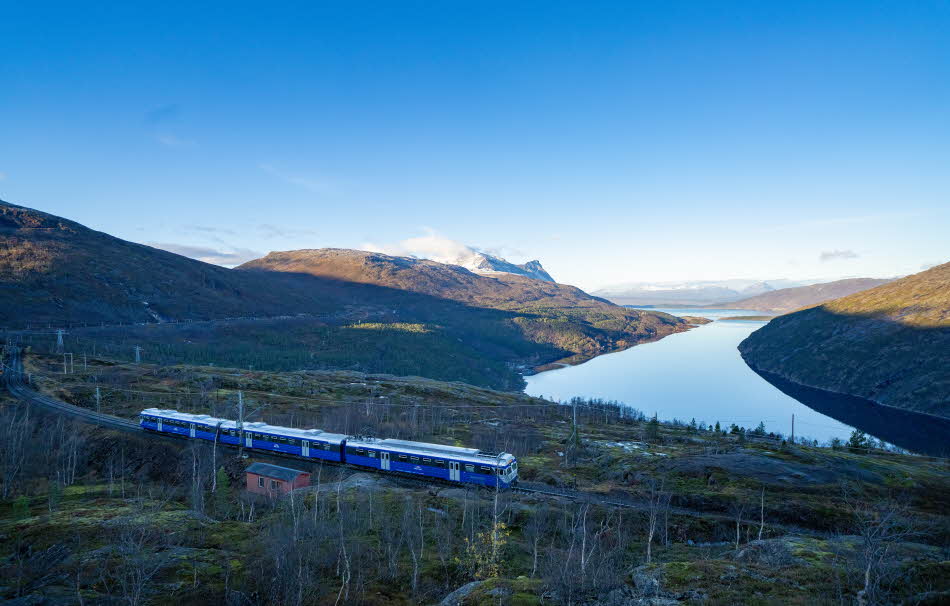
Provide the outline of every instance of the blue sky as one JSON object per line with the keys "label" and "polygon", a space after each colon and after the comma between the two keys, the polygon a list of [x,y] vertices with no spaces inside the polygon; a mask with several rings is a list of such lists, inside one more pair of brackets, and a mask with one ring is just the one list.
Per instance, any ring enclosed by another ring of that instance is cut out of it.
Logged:
{"label": "blue sky", "polygon": [[726,278],[821,278],[901,275],[950,258],[950,2],[347,2],[287,3],[6,3],[0,25],[0,198],[68,217],[117,236],[228,263],[272,250],[330,246],[404,249],[407,238],[445,240],[501,252],[516,262],[538,257],[558,280],[590,288],[618,282]]}

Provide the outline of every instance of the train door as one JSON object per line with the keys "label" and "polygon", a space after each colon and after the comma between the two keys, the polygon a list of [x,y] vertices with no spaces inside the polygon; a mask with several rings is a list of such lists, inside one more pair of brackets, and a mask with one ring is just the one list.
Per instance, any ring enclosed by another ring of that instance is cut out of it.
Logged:
{"label": "train door", "polygon": [[301,440],[302,450],[302,456],[309,457],[310,442],[307,440]]}
{"label": "train door", "polygon": [[380,461],[381,469],[386,470],[390,469],[390,452],[380,452]]}
{"label": "train door", "polygon": [[161,432],[162,430],[163,432],[163,422],[162,418],[159,417],[157,420],[157,430]]}
{"label": "train door", "polygon": [[195,436],[195,424],[193,423],[189,423],[189,437],[194,438]]}
{"label": "train door", "polygon": [[249,448],[253,447],[253,434],[250,432],[245,432],[244,434],[245,442],[245,446]]}
{"label": "train door", "polygon": [[449,461],[449,479],[453,481],[461,481],[460,476],[460,464],[455,461]]}

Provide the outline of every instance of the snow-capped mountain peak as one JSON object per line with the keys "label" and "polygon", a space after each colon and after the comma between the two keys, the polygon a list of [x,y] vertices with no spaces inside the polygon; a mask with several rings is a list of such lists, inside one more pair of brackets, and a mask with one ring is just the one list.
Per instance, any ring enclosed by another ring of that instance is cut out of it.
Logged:
{"label": "snow-capped mountain peak", "polygon": [[473,250],[472,253],[454,263],[466,268],[475,273],[485,274],[498,273],[506,273],[515,274],[551,282],[555,281],[546,271],[538,260],[533,260],[523,264],[517,264],[511,263],[504,259]]}

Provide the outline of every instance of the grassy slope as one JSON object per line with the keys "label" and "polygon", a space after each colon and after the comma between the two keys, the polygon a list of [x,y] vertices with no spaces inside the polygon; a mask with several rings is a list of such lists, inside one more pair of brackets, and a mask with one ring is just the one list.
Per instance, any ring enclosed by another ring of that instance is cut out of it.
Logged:
{"label": "grassy slope", "polygon": [[751,365],[803,384],[866,398],[883,404],[950,417],[950,262],[885,285],[774,319],[739,344],[743,357]]}

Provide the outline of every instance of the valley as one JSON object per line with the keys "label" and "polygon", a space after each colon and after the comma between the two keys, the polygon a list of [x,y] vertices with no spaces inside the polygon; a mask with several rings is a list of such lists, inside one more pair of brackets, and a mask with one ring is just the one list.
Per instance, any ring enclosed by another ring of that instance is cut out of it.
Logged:
{"label": "valley", "polygon": [[[88,347],[127,357],[135,345],[154,344],[152,351],[164,362],[219,363],[275,369],[340,367],[371,372],[393,371],[509,389],[523,387],[519,371],[572,356],[591,357],[689,329],[689,323],[667,314],[625,309],[571,287],[513,273],[477,274],[459,266],[353,250],[327,249],[274,253],[231,270],[101,234],[68,220],[7,203],[0,203],[0,326],[10,330],[41,326],[67,328]],[[236,325],[229,318],[245,318]]]}

